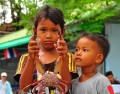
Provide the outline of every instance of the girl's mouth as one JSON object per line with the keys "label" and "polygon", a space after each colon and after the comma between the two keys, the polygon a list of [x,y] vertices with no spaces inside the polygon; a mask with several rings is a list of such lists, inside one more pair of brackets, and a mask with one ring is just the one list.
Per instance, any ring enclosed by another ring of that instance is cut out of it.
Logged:
{"label": "girl's mouth", "polygon": [[53,44],[53,42],[51,41],[45,41],[46,44]]}

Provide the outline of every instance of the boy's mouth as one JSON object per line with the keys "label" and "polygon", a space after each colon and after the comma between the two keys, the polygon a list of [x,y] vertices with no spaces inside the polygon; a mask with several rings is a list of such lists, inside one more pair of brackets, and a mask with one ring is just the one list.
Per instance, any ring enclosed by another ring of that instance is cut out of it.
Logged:
{"label": "boy's mouth", "polygon": [[75,61],[81,61],[81,59],[79,58],[75,58]]}

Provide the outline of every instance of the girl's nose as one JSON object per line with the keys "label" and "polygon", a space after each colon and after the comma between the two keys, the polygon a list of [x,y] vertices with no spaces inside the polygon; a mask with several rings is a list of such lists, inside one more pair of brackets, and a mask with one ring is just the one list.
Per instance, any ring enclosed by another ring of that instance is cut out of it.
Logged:
{"label": "girl's nose", "polygon": [[47,32],[46,34],[46,38],[51,38],[52,36],[51,32]]}

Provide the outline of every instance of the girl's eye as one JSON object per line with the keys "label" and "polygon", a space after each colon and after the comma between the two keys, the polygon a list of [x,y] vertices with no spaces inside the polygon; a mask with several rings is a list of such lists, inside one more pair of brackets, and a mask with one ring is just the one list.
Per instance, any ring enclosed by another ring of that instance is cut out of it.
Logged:
{"label": "girl's eye", "polygon": [[58,30],[54,29],[53,28],[52,32],[58,32]]}
{"label": "girl's eye", "polygon": [[39,30],[42,32],[45,32],[47,30],[43,28]]}

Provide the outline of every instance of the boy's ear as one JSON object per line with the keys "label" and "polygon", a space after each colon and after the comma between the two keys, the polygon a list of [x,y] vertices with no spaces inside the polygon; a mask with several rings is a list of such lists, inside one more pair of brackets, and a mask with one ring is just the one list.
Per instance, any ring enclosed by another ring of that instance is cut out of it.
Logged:
{"label": "boy's ear", "polygon": [[96,58],[96,63],[99,64],[103,61],[103,56],[104,58],[103,54],[98,54]]}

